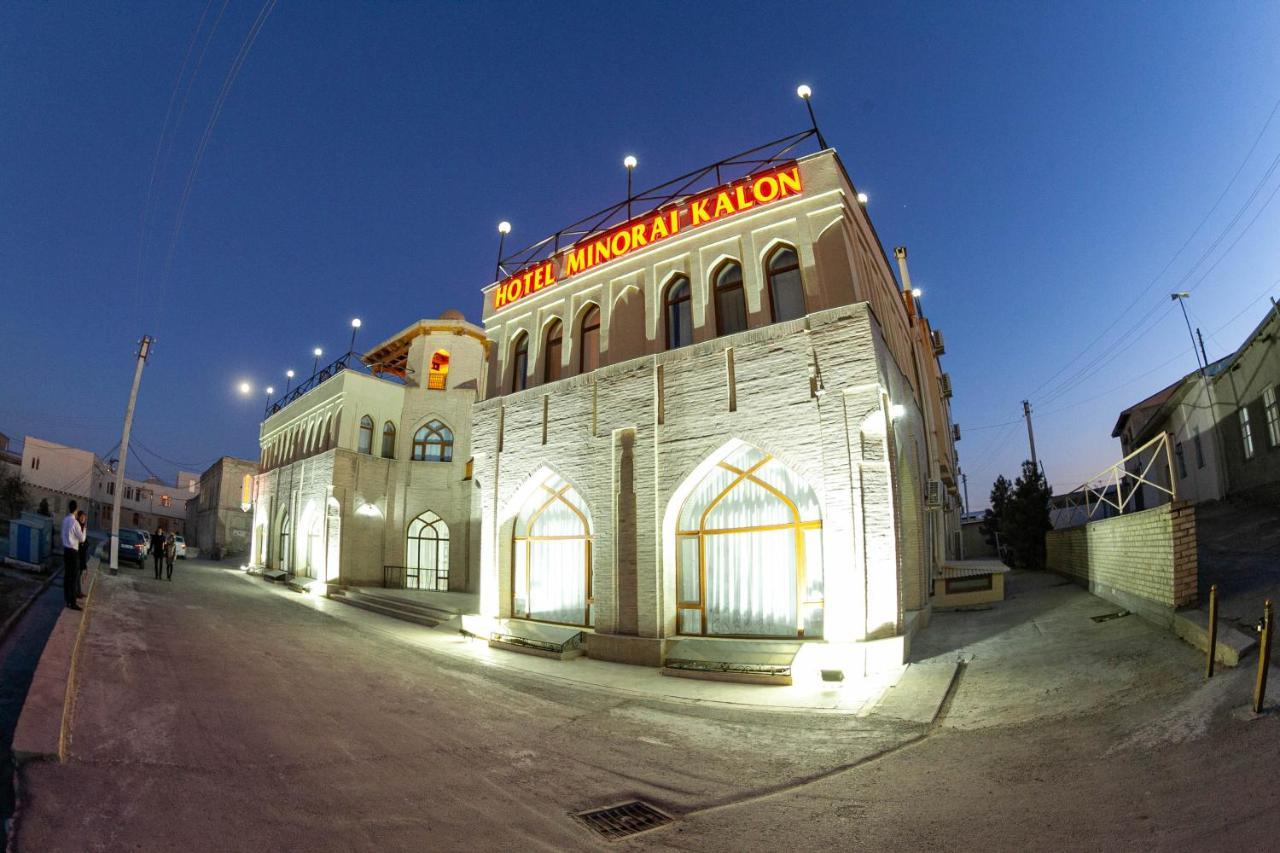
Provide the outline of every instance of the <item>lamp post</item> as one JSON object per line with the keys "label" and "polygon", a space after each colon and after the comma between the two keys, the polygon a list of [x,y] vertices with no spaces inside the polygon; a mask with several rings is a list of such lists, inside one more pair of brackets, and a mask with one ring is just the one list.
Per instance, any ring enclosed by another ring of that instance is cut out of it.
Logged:
{"label": "lamp post", "polygon": [[1182,310],[1192,344],[1193,353],[1196,359],[1199,372],[1203,380],[1207,374],[1205,369],[1207,365],[1202,364],[1199,353],[1196,348],[1196,341],[1185,306],[1185,299],[1189,298],[1190,292],[1177,292],[1170,295],[1171,300],[1177,302]]}
{"label": "lamp post", "polygon": [[867,205],[869,201],[869,197],[867,193],[863,192],[858,192],[856,197],[858,202],[862,205]]}
{"label": "lamp post", "polygon": [[627,171],[627,210],[628,220],[632,215],[632,201],[633,197],[632,182],[633,171],[638,162],[634,155],[628,155],[623,159],[623,164]]}
{"label": "lamp post", "polygon": [[349,353],[354,351],[354,346],[357,332],[363,322],[358,318],[353,318],[351,322],[352,330],[352,334],[349,349]]}
{"label": "lamp post", "polygon": [[818,127],[815,114],[811,102],[812,91],[811,87],[806,84],[801,84],[796,91],[798,96],[805,102],[811,121],[811,125],[820,145],[823,149],[827,148],[824,137]]}
{"label": "lamp post", "polygon": [[500,239],[496,265],[495,268],[495,280],[500,280],[502,276],[502,266],[505,237],[511,230],[511,224],[505,220],[499,222],[497,227],[500,235]]}
{"label": "lamp post", "polygon": [[313,376],[315,376],[318,371],[318,364],[319,358],[323,355],[322,348],[316,347],[313,351],[314,360],[313,365]]}
{"label": "lamp post", "polygon": [[287,396],[291,387],[291,383],[296,373],[291,369],[287,369],[286,372],[287,382],[285,394]]}
{"label": "lamp post", "polygon": [[274,393],[274,389],[272,386],[268,386],[264,389],[266,400],[266,405],[264,411],[269,413],[271,405],[271,398]]}

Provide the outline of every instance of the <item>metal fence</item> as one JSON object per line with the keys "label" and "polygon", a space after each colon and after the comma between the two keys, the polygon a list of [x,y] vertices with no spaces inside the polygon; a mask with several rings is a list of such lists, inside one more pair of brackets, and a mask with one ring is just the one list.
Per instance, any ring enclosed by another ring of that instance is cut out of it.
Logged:
{"label": "metal fence", "polygon": [[[1150,487],[1164,503],[1162,496],[1167,496],[1170,501],[1177,500],[1176,478],[1174,474],[1171,436],[1167,433],[1161,433],[1127,455],[1123,459],[1100,472],[1066,495],[1062,507],[1084,507],[1086,520],[1090,520],[1102,507],[1110,507],[1118,514],[1149,508],[1141,504],[1140,495],[1144,486]],[[1167,485],[1156,478],[1163,468]]]}

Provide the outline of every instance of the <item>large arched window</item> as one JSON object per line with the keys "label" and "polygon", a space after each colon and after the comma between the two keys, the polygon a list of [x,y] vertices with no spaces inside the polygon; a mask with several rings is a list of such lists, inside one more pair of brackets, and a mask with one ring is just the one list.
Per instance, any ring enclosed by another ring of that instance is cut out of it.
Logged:
{"label": "large arched window", "polygon": [[452,460],[454,438],[451,429],[441,421],[434,418],[418,429],[414,436],[412,451],[412,461],[423,461],[448,462]]}
{"label": "large arched window", "polygon": [[384,424],[382,433],[381,456],[388,459],[393,459],[395,451],[396,428],[392,422],[388,421]]}
{"label": "large arched window", "polygon": [[511,389],[512,393],[524,390],[527,386],[528,354],[528,334],[521,332],[512,347],[511,356],[512,371],[511,378]]}
{"label": "large arched window", "polygon": [[434,352],[430,360],[428,380],[428,390],[446,390],[450,358],[449,351],[441,349]]}
{"label": "large arched window", "polygon": [[798,258],[794,249],[786,245],[778,247],[770,254],[766,264],[766,273],[773,321],[778,322],[795,319],[805,315],[806,309]]}
{"label": "large arched window", "polygon": [[684,500],[677,521],[677,605],[679,633],[701,635],[821,637],[823,628],[823,582],[819,502],[813,490],[789,468],[754,447],[742,445],[705,475]]}
{"label": "large arched window", "polygon": [[563,331],[561,322],[557,319],[551,322],[547,327],[544,339],[545,343],[543,381],[547,383],[558,380],[562,376]]}
{"label": "large arched window", "polygon": [[741,332],[747,330],[747,314],[741,265],[734,261],[728,261],[720,267],[714,277],[715,307],[717,335],[721,336]]}
{"label": "large arched window", "polygon": [[281,571],[290,572],[293,562],[291,558],[291,547],[292,543],[290,515],[287,508],[282,515],[279,528],[277,566]]}
{"label": "large arched window", "polygon": [[556,623],[588,626],[593,624],[591,593],[591,520],[586,504],[572,487],[555,475],[549,475],[529,497],[516,519],[514,531],[512,595],[512,616]]}
{"label": "large arched window", "polygon": [[599,342],[600,334],[600,308],[592,303],[582,315],[580,323],[579,344],[579,373],[586,373],[599,368],[600,358]]}
{"label": "large arched window", "polygon": [[692,342],[691,292],[687,277],[679,276],[670,282],[665,292],[664,306],[666,349],[674,349],[687,345]]}
{"label": "large arched window", "polygon": [[449,544],[449,531],[445,522],[435,513],[428,510],[412,520],[407,530],[405,588],[413,589],[448,591]]}
{"label": "large arched window", "polygon": [[358,452],[367,454],[371,454],[374,428],[374,424],[373,420],[370,416],[366,415],[361,418],[359,424],[358,447]]}

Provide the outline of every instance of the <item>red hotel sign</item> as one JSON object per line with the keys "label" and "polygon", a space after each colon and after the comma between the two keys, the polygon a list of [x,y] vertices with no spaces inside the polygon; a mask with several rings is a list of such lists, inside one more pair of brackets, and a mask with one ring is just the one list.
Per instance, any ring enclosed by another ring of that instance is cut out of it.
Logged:
{"label": "red hotel sign", "polygon": [[799,166],[793,163],[703,193],[675,208],[656,211],[618,226],[601,235],[562,250],[552,257],[501,282],[494,291],[493,308],[497,310],[563,280],[672,237],[681,232],[719,221],[745,211],[800,194],[802,190]]}

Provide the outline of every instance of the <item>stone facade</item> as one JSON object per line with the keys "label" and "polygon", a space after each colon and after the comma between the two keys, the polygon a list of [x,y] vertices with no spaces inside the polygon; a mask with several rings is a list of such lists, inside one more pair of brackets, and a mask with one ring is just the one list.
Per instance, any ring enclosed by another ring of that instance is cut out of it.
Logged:
{"label": "stone facade", "polygon": [[[471,411],[484,378],[486,342],[478,329],[453,316],[413,325],[363,357],[383,375],[370,375],[351,369],[340,371],[273,414],[261,427],[262,471],[255,479],[252,563],[330,582],[362,586],[404,583],[408,525],[428,510],[444,521],[449,533],[447,589],[474,592],[478,526],[478,490],[470,475]],[[414,459],[416,434],[436,421],[450,433],[449,459]],[[432,358],[445,352],[448,370],[432,370]],[[373,428],[362,450],[361,420],[367,417]],[[394,371],[381,369],[392,355],[399,360]],[[384,430],[395,430],[384,447]]]}
{"label": "stone facade", "polygon": [[[746,446],[775,457],[816,494],[820,505],[825,641],[853,642],[903,636],[913,611],[928,611],[932,574],[943,559],[956,556],[959,502],[948,398],[951,392],[936,360],[940,350],[913,296],[899,287],[867,216],[833,151],[799,160],[805,190],[799,196],[660,244],[495,308],[496,285],[486,290],[485,329],[495,347],[489,364],[491,396],[475,407],[475,476],[480,487],[482,528],[479,563],[482,612],[493,617],[512,617],[515,521],[548,476],[567,482],[586,505],[590,521],[590,587],[594,633],[657,640],[678,635],[676,518],[685,499],[708,472]],[[769,265],[780,247],[795,252],[803,285],[804,315],[795,320],[771,321]],[[741,264],[747,329],[717,335],[715,277],[726,263]],[[667,289],[683,278],[691,287],[691,343],[669,349]],[[599,316],[599,368],[586,352],[585,318]],[[558,350],[548,342],[557,322],[564,335]],[[549,370],[548,352],[561,361]]]}
{"label": "stone facade", "polygon": [[[259,469],[256,461],[223,456],[207,469],[200,477],[199,495],[188,502],[188,533],[185,544],[199,548],[202,557],[215,559],[248,557],[250,548],[252,519],[247,510],[252,498],[252,482]],[[249,479],[249,489],[246,495],[245,478]]]}
{"label": "stone facade", "polygon": [[1140,512],[1129,513],[1071,528],[1051,531],[1046,536],[1047,566],[1052,570],[1077,580],[1094,592],[1131,610],[1164,622],[1170,620],[1173,609],[1196,603],[1198,578],[1194,505],[1187,502],[1176,502]]}

